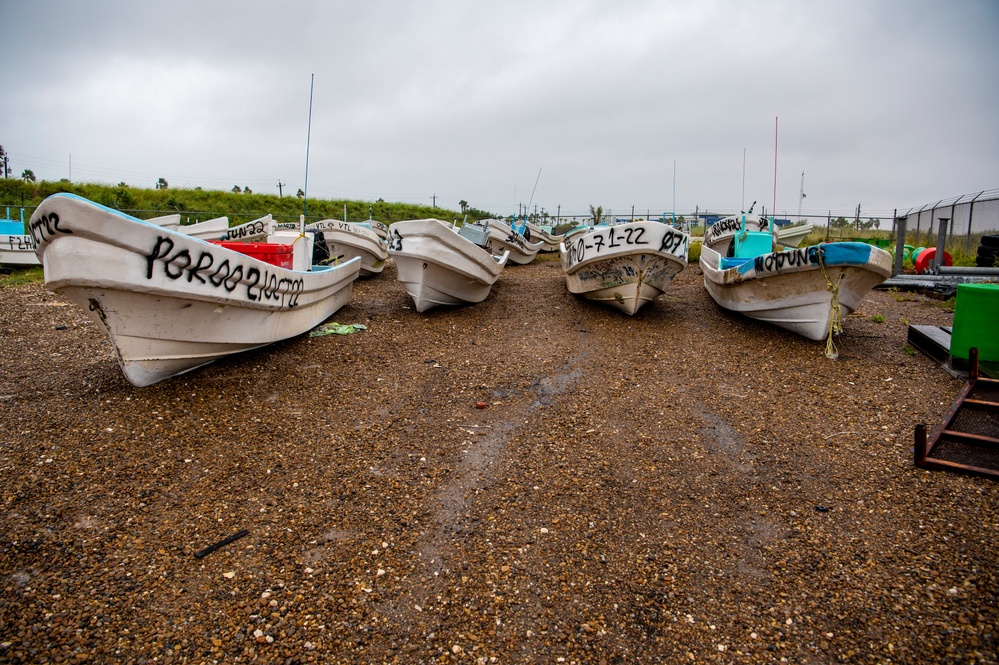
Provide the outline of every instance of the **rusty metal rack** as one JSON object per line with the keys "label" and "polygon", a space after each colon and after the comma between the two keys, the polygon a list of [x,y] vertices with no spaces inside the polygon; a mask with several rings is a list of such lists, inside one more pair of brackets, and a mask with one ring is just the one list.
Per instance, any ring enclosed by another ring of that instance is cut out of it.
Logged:
{"label": "rusty metal rack", "polygon": [[979,376],[978,350],[972,347],[969,354],[969,380],[949,410],[940,426],[928,438],[926,424],[916,424],[914,454],[916,467],[934,470],[945,470],[981,476],[999,480],[999,380]]}

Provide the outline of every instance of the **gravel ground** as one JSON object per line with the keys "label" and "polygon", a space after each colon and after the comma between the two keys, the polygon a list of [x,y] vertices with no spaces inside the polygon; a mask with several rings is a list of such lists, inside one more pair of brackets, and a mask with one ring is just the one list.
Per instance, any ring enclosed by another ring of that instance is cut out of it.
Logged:
{"label": "gravel ground", "polygon": [[[530,265],[508,267],[485,303],[418,315],[390,265],[382,276],[356,283],[353,299],[333,320],[369,326],[352,336],[298,337],[142,390],[127,384],[102,333],[74,306],[37,285],[0,288],[0,502],[0,661],[15,663],[691,663],[857,663],[998,662],[999,504],[995,482],[913,468],[913,425],[939,422],[963,385],[927,358],[905,352],[907,323],[947,324],[953,316],[924,296],[875,290],[845,322],[838,361],[825,359],[823,345],[722,312],[707,295],[696,265],[682,272],[666,294],[631,318],[568,295],[557,258],[548,255]],[[245,528],[248,535],[201,558],[194,553]]]}

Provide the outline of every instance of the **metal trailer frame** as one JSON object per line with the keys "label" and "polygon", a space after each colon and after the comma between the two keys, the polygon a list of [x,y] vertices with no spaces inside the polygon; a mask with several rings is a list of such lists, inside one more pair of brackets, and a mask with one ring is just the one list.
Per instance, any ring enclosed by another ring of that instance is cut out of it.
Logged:
{"label": "metal trailer frame", "polygon": [[969,379],[941,423],[928,438],[926,424],[916,424],[915,431],[914,459],[916,467],[932,470],[946,470],[999,480],[999,379],[980,377],[978,365],[978,348],[971,348],[969,354]]}

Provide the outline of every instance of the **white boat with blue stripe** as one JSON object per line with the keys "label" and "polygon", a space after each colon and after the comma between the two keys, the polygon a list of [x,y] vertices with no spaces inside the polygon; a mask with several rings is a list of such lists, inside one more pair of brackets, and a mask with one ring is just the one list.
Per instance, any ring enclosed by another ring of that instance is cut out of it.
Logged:
{"label": "white boat with blue stripe", "polygon": [[735,257],[724,257],[709,246],[702,247],[700,261],[706,289],[719,306],[757,320],[784,328],[811,340],[827,340],[827,355],[834,358],[837,354],[831,338],[841,331],[841,319],[857,309],[867,292],[892,275],[892,258],[889,253],[866,243],[838,242],[774,251],[771,233],[742,231],[735,235]]}

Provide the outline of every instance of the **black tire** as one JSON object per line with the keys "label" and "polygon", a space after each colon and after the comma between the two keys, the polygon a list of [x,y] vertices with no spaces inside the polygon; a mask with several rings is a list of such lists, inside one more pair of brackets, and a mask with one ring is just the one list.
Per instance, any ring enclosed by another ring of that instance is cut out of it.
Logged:
{"label": "black tire", "polygon": [[980,243],[981,246],[986,247],[999,249],[999,234],[987,234],[982,236]]}
{"label": "black tire", "polygon": [[984,245],[980,245],[977,250],[977,256],[988,259],[995,259],[999,254],[999,248],[988,247]]}

